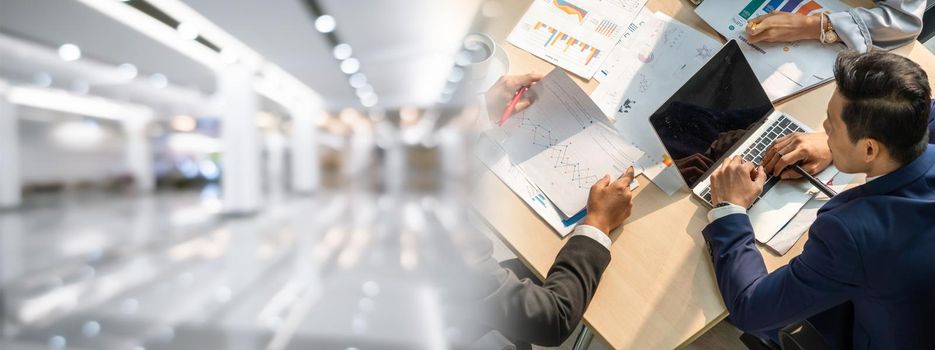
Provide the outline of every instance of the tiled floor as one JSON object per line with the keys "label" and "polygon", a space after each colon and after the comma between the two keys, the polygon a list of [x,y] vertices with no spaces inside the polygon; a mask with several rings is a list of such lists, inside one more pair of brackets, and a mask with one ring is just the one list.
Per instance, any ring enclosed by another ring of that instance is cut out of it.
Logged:
{"label": "tiled floor", "polygon": [[426,348],[453,335],[449,329],[438,329],[437,281],[447,269],[453,249],[434,214],[441,205],[432,197],[397,198],[357,193],[339,193],[269,200],[263,211],[251,217],[223,218],[215,190],[136,197],[119,194],[85,193],[29,197],[24,208],[0,214],[0,348],[7,350],[36,349],[409,349]]}

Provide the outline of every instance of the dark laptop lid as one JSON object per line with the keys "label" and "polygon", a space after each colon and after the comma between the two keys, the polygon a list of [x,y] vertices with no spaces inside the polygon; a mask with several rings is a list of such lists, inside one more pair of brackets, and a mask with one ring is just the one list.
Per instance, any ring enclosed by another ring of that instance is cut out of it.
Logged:
{"label": "dark laptop lid", "polygon": [[754,130],[773,112],[773,106],[735,40],[731,40],[696,73],[667,101],[648,119],[689,187],[693,188],[717,161],[746,138],[750,131]]}

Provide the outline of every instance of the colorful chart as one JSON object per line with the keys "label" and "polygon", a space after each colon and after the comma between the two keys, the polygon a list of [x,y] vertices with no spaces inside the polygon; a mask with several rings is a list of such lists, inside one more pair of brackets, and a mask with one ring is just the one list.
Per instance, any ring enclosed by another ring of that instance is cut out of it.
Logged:
{"label": "colorful chart", "polygon": [[782,7],[780,11],[785,12],[793,12],[796,7],[801,4],[803,0],[791,0]]}
{"label": "colorful chart", "polygon": [[798,11],[795,12],[798,14],[807,15],[811,13],[822,9],[823,7],[821,5],[814,1],[809,1],[800,7]]}
{"label": "colorful chart", "polygon": [[578,16],[579,22],[583,23],[588,13],[588,11],[565,0],[553,0],[552,2],[555,7],[564,12],[568,14]]}
{"label": "colorful chart", "polygon": [[583,53],[588,53],[583,64],[586,66],[590,64],[592,60],[600,54],[600,50],[588,44],[583,42],[578,39],[560,31],[558,29],[538,21],[533,27],[533,31],[545,30],[546,32],[550,33],[547,40],[543,43],[543,47],[547,47],[554,46],[558,44],[564,44],[565,46],[562,52],[566,52],[571,48],[575,48],[572,50],[578,50]]}
{"label": "colorful chart", "polygon": [[604,18],[598,25],[595,31],[600,34],[609,38],[612,37],[619,28],[619,26],[615,23]]}
{"label": "colorful chart", "polygon": [[[802,5],[804,0],[790,0],[784,5],[780,7],[785,0],[757,0],[752,0],[742,10],[739,14],[744,19],[749,20],[752,16],[760,10],[763,12],[768,13],[778,10],[784,12],[795,13],[803,15],[808,15],[812,13],[823,9],[823,6],[813,0],[809,0]],[[765,6],[761,7],[765,2]]]}
{"label": "colorful chart", "polygon": [[760,7],[766,0],[752,0],[748,5],[743,8],[739,15],[745,19],[749,19]]}

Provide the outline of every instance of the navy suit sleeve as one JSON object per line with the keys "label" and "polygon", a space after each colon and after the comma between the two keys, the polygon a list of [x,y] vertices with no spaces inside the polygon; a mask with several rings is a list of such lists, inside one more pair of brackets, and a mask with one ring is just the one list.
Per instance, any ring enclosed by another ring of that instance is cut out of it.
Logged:
{"label": "navy suit sleeve", "polygon": [[932,103],[932,111],[930,112],[929,121],[928,128],[929,126],[929,143],[931,144],[935,144],[935,100],[933,100]]}
{"label": "navy suit sleeve", "polygon": [[773,331],[816,314],[846,301],[861,282],[863,274],[858,250],[854,241],[841,223],[832,215],[821,215],[810,229],[810,236],[801,255],[792,260],[788,265],[768,274],[762,258],[755,245],[753,230],[747,215],[736,214],[721,218],[708,225],[703,232],[711,250],[717,282],[725,304],[729,310],[731,322],[740,329],[752,333],[759,333],[774,338]]}

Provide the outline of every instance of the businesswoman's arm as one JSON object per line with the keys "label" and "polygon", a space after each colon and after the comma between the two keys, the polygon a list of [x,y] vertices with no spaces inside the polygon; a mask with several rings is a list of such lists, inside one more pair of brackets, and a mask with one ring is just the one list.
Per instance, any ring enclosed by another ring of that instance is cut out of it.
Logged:
{"label": "businesswoman's arm", "polygon": [[[852,49],[862,52],[866,52],[872,49],[890,50],[909,43],[917,37],[922,27],[922,17],[926,4],[926,0],[877,0],[875,8],[854,8],[844,12],[830,13],[827,17],[839,40]],[[761,42],[789,42],[803,40],[819,40],[821,33],[821,18],[816,14],[809,16],[793,13],[775,11],[751,20],[746,29],[750,41],[754,43]]]}

